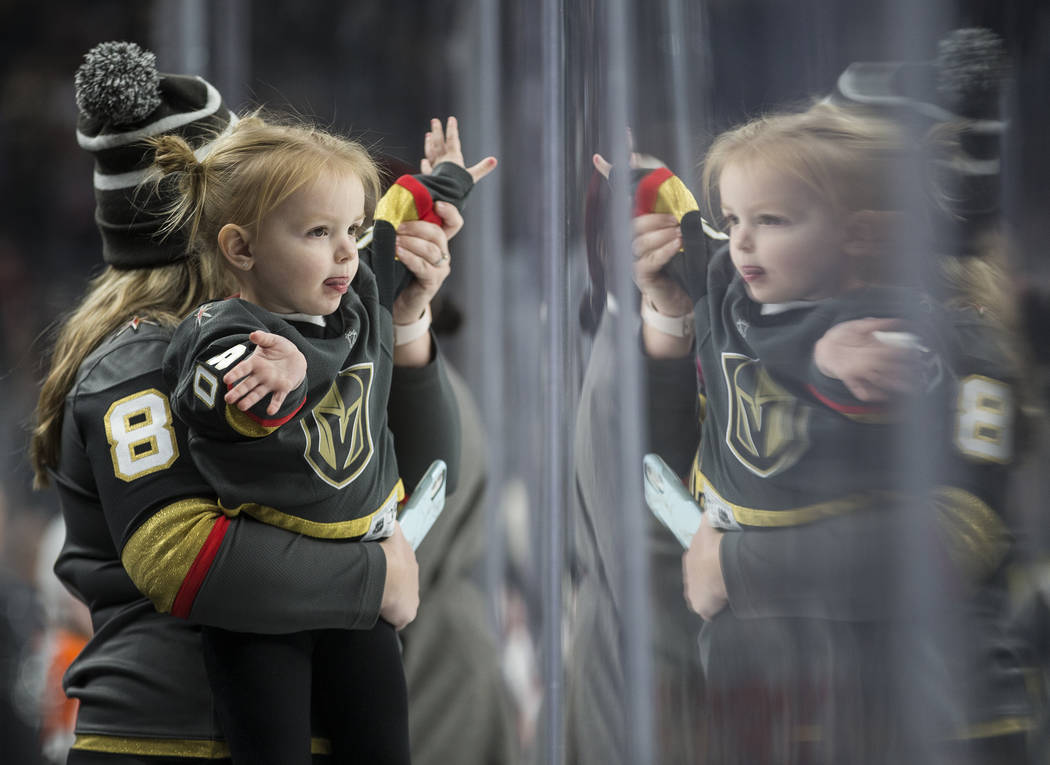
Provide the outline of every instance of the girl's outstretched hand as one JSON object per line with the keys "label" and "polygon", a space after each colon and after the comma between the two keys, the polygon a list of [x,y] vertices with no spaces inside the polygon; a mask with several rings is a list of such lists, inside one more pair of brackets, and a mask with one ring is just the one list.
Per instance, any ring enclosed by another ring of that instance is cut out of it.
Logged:
{"label": "girl's outstretched hand", "polygon": [[487,157],[470,167],[466,167],[461,147],[456,116],[450,116],[447,121],[447,125],[443,128],[440,120],[435,118],[431,120],[431,129],[425,134],[424,145],[424,157],[421,161],[421,173],[430,174],[435,166],[442,162],[451,162],[465,168],[471,175],[475,183],[495,169],[498,163],[496,158],[492,156]]}
{"label": "girl's outstretched hand", "polygon": [[249,338],[257,347],[249,357],[235,366],[223,376],[223,381],[229,388],[223,399],[228,404],[234,404],[242,411],[248,410],[267,395],[272,394],[271,402],[267,407],[267,413],[272,415],[278,412],[288,393],[297,388],[305,377],[307,365],[304,355],[289,339],[276,334],[258,330],[250,333]]}

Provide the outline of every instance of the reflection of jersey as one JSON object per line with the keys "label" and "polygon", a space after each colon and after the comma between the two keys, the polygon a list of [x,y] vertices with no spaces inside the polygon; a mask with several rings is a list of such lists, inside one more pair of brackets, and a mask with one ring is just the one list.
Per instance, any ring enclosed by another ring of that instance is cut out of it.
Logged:
{"label": "reflection of jersey", "polygon": [[[695,495],[702,496],[712,522],[725,528],[787,526],[845,513],[879,500],[899,486],[907,485],[910,466],[898,456],[899,429],[891,423],[893,412],[857,401],[840,382],[824,377],[812,362],[813,345],[836,323],[862,317],[899,317],[911,314],[917,301],[911,291],[886,288],[857,289],[837,298],[793,304],[771,313],[748,297],[743,281],[736,277],[727,249],[712,257],[705,293],[696,306],[697,341],[706,416],[702,441],[691,481]],[[935,355],[928,358],[922,399],[925,407],[943,406],[948,382]]]}
{"label": "reflection of jersey", "polygon": [[[695,204],[674,205],[675,193],[656,200],[681,221],[684,250],[668,268],[696,300],[697,338],[701,367],[703,435],[694,466],[694,487],[703,492],[711,517],[724,514],[726,527],[764,526],[768,531],[725,535],[719,556],[731,607],[703,627],[708,646],[760,636],[765,623],[775,632],[782,617],[796,628],[814,617],[838,625],[860,620],[859,645],[870,639],[862,661],[874,670],[865,682],[876,688],[886,681],[889,656],[871,620],[900,616],[909,605],[899,594],[886,598],[887,582],[901,581],[900,540],[924,506],[932,512],[923,519],[937,531],[921,563],[932,580],[923,585],[949,596],[926,607],[944,607],[945,635],[901,635],[932,645],[936,661],[912,663],[930,674],[912,680],[907,692],[930,691],[930,718],[948,726],[935,732],[936,740],[974,740],[1026,730],[1031,711],[1016,658],[1000,627],[1005,597],[1003,566],[1010,543],[1001,517],[1013,441],[1014,401],[998,334],[975,309],[938,311],[929,317],[940,353],[924,370],[927,389],[920,408],[929,469],[927,503],[880,502],[896,477],[908,480],[909,468],[893,463],[894,443],[873,415],[886,414],[854,402],[837,382],[823,378],[811,365],[812,344],[831,323],[864,316],[897,315],[915,318],[916,306],[895,304],[891,292],[864,290],[858,296],[891,298],[882,305],[852,304],[852,297],[765,316],[748,300],[725,252],[714,254],[702,235]],[[678,402],[668,420],[666,440],[673,441],[674,425],[693,405],[695,391],[686,377],[674,384],[650,377],[652,396]],[[859,489],[869,489],[871,510],[850,514],[833,497],[850,497]],[[822,438],[832,438],[842,454],[824,454],[824,468],[813,450]],[[774,655],[759,648],[751,658],[766,669]],[[728,678],[725,686],[736,690],[750,679]],[[864,695],[857,687],[830,706]],[[824,659],[818,649],[796,660]],[[947,703],[953,707],[945,717],[933,710]],[[860,667],[840,659],[839,669]],[[719,661],[713,680],[725,669]]]}
{"label": "reflection of jersey", "polygon": [[[663,168],[637,178],[634,211],[672,213],[681,221],[684,249],[667,267],[694,299],[698,364],[704,420],[702,439],[690,480],[694,494],[703,501],[712,523],[723,528],[792,526],[852,511],[871,503],[905,480],[908,468],[897,456],[894,441],[898,431],[889,424],[890,411],[857,401],[840,382],[823,376],[812,363],[813,346],[832,325],[854,318],[915,316],[917,300],[911,291],[892,288],[864,288],[827,300],[792,303],[770,311],[751,300],[729,257],[728,247],[709,257],[712,231],[700,218],[694,198],[675,176]],[[943,401],[948,384],[935,354],[926,359],[925,399]]]}

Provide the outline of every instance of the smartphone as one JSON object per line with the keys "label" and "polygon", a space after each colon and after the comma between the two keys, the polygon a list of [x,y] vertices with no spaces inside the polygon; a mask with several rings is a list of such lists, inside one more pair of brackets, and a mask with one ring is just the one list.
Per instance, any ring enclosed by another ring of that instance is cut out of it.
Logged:
{"label": "smartphone", "polygon": [[447,466],[443,460],[435,460],[428,468],[401,510],[398,519],[404,534],[413,549],[416,550],[444,508]]}
{"label": "smartphone", "polygon": [[643,482],[645,499],[651,511],[674,534],[684,549],[688,548],[702,520],[702,510],[691,495],[677,474],[656,454],[650,453],[643,457]]}

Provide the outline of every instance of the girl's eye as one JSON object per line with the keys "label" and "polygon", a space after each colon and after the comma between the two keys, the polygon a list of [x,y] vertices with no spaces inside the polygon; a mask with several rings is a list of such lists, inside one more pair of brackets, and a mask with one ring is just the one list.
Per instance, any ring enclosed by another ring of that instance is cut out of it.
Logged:
{"label": "girl's eye", "polygon": [[327,229],[324,227],[317,227],[310,230],[307,235],[311,237],[319,238],[327,235]]}
{"label": "girl's eye", "polygon": [[786,218],[775,215],[765,214],[758,217],[758,223],[761,225],[769,225],[774,226],[783,225],[788,222]]}
{"label": "girl's eye", "polygon": [[354,224],[349,227],[348,231],[349,235],[355,239],[359,238],[363,232],[363,225],[359,224]]}
{"label": "girl's eye", "polygon": [[727,231],[739,222],[737,216],[730,214],[726,214],[728,215],[723,215],[722,225],[723,229]]}

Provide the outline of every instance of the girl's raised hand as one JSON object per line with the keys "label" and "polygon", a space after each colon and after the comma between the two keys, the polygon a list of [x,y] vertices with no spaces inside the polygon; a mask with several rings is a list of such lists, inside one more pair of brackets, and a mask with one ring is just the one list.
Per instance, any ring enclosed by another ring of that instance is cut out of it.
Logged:
{"label": "girl's raised hand", "polygon": [[223,376],[223,381],[229,388],[223,399],[228,404],[234,404],[242,411],[247,411],[267,395],[272,394],[271,402],[267,407],[267,413],[272,415],[278,412],[288,393],[296,389],[305,377],[307,364],[304,355],[289,339],[276,334],[258,330],[250,333],[249,338],[257,347],[249,357],[235,366]]}
{"label": "girl's raised hand", "polygon": [[431,129],[425,134],[424,145],[424,157],[421,161],[421,171],[425,174],[430,174],[435,166],[442,162],[451,162],[465,168],[471,175],[475,183],[495,169],[498,163],[496,158],[492,156],[487,157],[471,167],[466,167],[462,152],[458,130],[458,121],[453,115],[447,119],[447,125],[443,128],[440,120],[435,118],[431,120]]}

